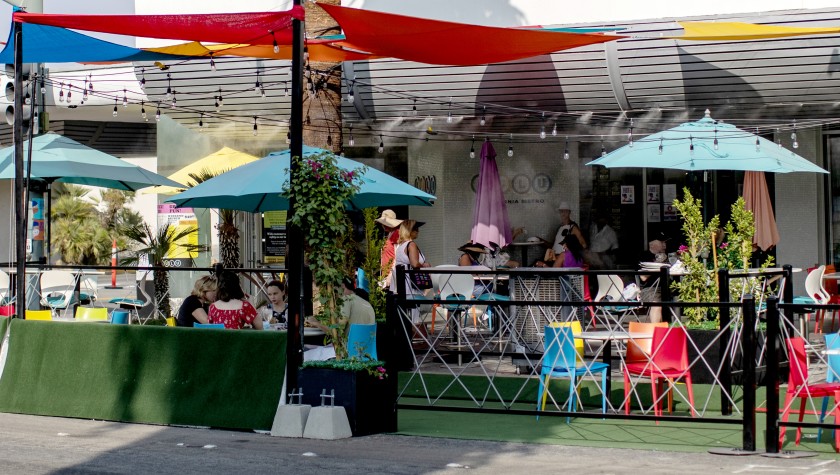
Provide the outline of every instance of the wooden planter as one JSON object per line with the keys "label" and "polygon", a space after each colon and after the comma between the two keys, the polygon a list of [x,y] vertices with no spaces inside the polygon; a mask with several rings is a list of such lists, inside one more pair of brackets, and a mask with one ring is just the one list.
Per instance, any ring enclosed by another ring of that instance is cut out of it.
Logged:
{"label": "wooden planter", "polygon": [[[321,405],[321,394],[324,389],[329,396],[331,389],[335,391],[334,405],[345,407],[353,437],[385,432],[393,432],[397,430],[396,392],[397,388],[397,375],[393,374],[381,380],[364,372],[356,372],[327,368],[301,368],[298,373],[298,383],[303,391],[302,403],[316,407]],[[329,398],[324,398],[324,405],[330,405]]]}

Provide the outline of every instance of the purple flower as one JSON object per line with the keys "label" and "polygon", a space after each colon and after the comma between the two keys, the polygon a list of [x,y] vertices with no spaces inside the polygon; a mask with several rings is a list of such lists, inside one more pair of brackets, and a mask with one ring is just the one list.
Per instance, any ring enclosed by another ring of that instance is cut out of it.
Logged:
{"label": "purple flower", "polygon": [[720,249],[724,249],[728,248],[729,245],[728,242],[722,242],[719,247]]}
{"label": "purple flower", "polygon": [[689,248],[685,245],[680,245],[677,252],[680,254],[682,254],[686,252],[688,252]]}

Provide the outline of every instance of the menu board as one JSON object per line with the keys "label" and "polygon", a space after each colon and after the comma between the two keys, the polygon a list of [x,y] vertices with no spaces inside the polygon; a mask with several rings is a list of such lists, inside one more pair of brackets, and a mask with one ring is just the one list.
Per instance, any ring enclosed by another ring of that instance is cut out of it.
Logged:
{"label": "menu board", "polygon": [[287,230],[286,225],[287,211],[268,211],[263,214],[263,262],[266,264],[272,264],[285,265],[286,250],[287,244]]}

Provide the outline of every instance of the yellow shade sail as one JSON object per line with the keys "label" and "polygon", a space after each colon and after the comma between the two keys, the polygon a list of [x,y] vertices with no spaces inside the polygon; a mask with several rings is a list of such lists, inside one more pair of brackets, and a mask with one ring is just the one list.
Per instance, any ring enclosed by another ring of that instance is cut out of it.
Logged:
{"label": "yellow shade sail", "polygon": [[258,160],[258,157],[226,147],[224,147],[216,152],[200,159],[181,169],[168,177],[169,179],[185,185],[183,188],[179,188],[166,186],[157,186],[143,190],[142,193],[149,193],[169,195],[175,194],[186,189],[191,185],[197,184],[190,175],[199,175],[206,172],[216,175],[220,174],[245,164]]}
{"label": "yellow shade sail", "polygon": [[736,22],[677,22],[684,30],[683,36],[673,36],[667,38],[684,40],[729,41],[764,39],[809,35],[823,35],[840,33],[840,27],[794,27],[771,25],[764,25]]}

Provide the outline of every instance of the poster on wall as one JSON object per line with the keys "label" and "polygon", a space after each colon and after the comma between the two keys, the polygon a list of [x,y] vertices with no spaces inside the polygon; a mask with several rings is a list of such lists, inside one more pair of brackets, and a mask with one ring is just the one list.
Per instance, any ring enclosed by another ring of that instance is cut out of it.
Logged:
{"label": "poster on wall", "polygon": [[647,203],[660,203],[660,198],[659,185],[647,185]]}
{"label": "poster on wall", "polygon": [[676,184],[665,184],[662,188],[662,201],[667,204],[672,203],[676,198]]}
{"label": "poster on wall", "polygon": [[44,198],[33,198],[31,201],[32,223],[32,239],[35,241],[44,241]]}
{"label": "poster on wall", "polygon": [[657,223],[661,221],[661,217],[660,213],[661,211],[660,206],[657,202],[657,204],[647,204],[647,218],[648,222],[653,223]]}
{"label": "poster on wall", "polygon": [[263,214],[263,262],[267,264],[284,265],[286,253],[287,235],[286,225],[287,211],[268,211]]}
{"label": "poster on wall", "polygon": [[621,186],[621,204],[635,204],[634,187],[632,186]]}
{"label": "poster on wall", "polygon": [[179,239],[176,244],[164,257],[164,264],[169,267],[192,267],[194,258],[198,257],[198,252],[194,251],[188,251],[188,246],[198,246],[198,222],[192,208],[178,208],[173,204],[166,203],[158,205],[158,228],[168,225],[173,228],[175,233],[180,233],[192,227],[193,231]]}
{"label": "poster on wall", "polygon": [[677,212],[675,206],[671,203],[665,203],[663,206],[663,212],[662,216],[664,221],[677,221]]}

